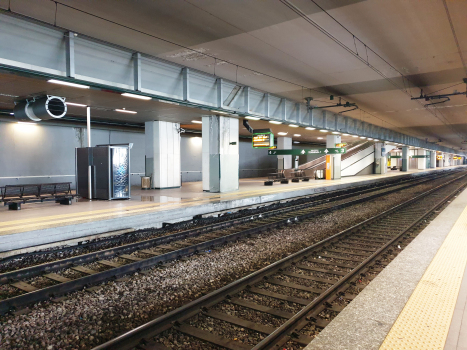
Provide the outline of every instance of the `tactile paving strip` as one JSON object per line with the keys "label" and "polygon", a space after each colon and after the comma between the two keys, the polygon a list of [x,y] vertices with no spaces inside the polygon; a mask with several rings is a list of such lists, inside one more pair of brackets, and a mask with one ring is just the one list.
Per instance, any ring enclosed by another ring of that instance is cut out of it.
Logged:
{"label": "tactile paving strip", "polygon": [[396,321],[381,346],[379,350],[411,350],[415,349],[420,350],[443,349],[445,344],[467,261],[467,208],[465,208],[443,243]]}

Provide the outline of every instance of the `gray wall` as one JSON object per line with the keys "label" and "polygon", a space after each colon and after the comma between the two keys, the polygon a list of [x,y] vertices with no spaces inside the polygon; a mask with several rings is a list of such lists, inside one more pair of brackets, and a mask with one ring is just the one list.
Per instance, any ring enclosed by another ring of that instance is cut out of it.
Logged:
{"label": "gray wall", "polygon": [[[75,148],[87,146],[87,137],[85,128],[45,125],[41,124],[31,125],[0,121],[0,186],[16,184],[59,182],[72,182],[74,188],[75,160]],[[144,172],[145,146],[145,135],[141,132],[132,132],[109,130],[93,129],[91,134],[92,146],[111,143],[134,143],[131,152],[131,185],[140,185],[140,177]],[[252,149],[250,140],[240,140],[239,148],[240,152],[240,178],[265,176],[276,167],[276,157],[268,156],[266,149]],[[201,136],[182,135],[181,142],[181,164],[182,178],[184,182],[201,180]]]}

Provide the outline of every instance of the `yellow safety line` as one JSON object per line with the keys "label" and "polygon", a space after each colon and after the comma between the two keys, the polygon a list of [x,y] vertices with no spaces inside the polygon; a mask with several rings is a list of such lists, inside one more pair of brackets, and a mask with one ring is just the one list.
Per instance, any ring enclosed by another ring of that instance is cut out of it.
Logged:
{"label": "yellow safety line", "polygon": [[428,350],[437,349],[442,350],[445,344],[456,303],[467,261],[467,208],[465,208],[440,248],[396,321],[379,350],[410,349]]}

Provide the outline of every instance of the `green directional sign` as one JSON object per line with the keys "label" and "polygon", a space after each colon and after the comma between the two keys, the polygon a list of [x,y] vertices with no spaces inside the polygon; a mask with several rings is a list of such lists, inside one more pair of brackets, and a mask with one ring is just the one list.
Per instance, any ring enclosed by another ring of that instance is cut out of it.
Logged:
{"label": "green directional sign", "polygon": [[324,155],[329,154],[342,154],[346,153],[346,149],[344,148],[324,148],[320,149],[315,149],[307,150],[303,149],[281,150],[274,149],[270,150],[268,150],[268,155],[297,155],[316,154],[320,154]]}

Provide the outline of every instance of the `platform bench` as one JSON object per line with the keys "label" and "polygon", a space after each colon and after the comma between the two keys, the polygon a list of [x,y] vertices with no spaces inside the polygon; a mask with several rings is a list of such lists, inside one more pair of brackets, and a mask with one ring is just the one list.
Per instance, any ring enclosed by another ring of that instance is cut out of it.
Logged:
{"label": "platform bench", "polygon": [[23,185],[7,185],[4,187],[0,188],[1,200],[6,205],[8,205],[10,210],[20,210],[22,203],[30,202],[54,200],[58,203],[71,206],[73,198],[78,197],[71,192],[71,182],[65,182],[63,183],[31,184]]}
{"label": "platform bench", "polygon": [[265,181],[264,184],[266,186],[272,186],[274,182],[279,182],[282,184],[287,184],[289,183],[289,179],[287,179],[283,170],[280,170],[279,172],[273,173],[268,174],[268,181]]}
{"label": "platform bench", "polygon": [[292,182],[299,182],[300,180],[305,181],[309,181],[309,177],[307,176],[303,170],[296,170],[292,172]]}

